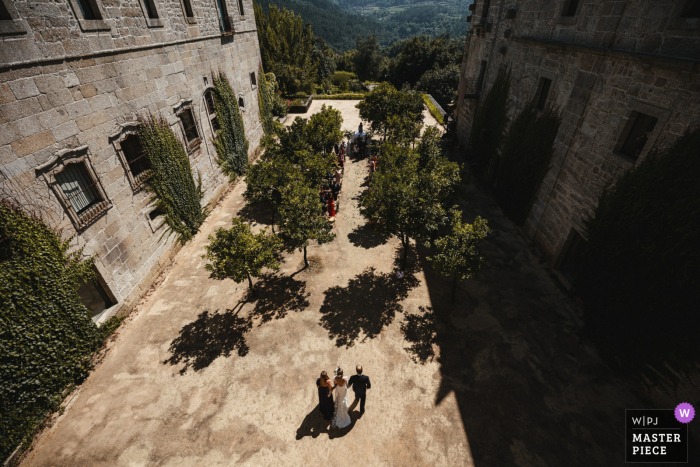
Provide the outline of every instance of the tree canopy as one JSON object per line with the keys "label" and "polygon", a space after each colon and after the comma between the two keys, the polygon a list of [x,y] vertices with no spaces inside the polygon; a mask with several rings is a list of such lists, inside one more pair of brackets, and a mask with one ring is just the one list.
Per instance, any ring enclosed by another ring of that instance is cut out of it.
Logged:
{"label": "tree canopy", "polygon": [[260,277],[263,268],[268,268],[278,272],[280,264],[275,255],[282,245],[282,241],[274,235],[268,235],[265,228],[257,234],[252,233],[250,226],[240,218],[234,218],[232,227],[228,229],[219,228],[214,235],[209,236],[210,244],[205,247],[206,254],[201,257],[210,261],[205,266],[206,270],[210,271],[214,279],[223,279],[230,278],[238,283],[248,279],[250,291],[255,295],[255,289],[251,277]]}
{"label": "tree canopy", "polygon": [[369,122],[372,132],[386,137],[389,129],[389,121],[391,117],[396,116],[404,118],[411,115],[411,121],[418,124],[422,124],[424,103],[420,95],[416,93],[411,93],[398,90],[388,83],[381,83],[360,102],[356,106],[359,110],[360,116],[363,120]]}

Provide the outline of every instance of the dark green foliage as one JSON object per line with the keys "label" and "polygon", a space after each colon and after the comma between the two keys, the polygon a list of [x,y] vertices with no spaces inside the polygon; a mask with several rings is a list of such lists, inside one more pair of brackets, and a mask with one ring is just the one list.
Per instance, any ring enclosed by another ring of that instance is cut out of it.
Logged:
{"label": "dark green foliage", "polygon": [[258,74],[258,91],[259,113],[260,118],[263,128],[265,134],[271,134],[275,132],[275,128],[272,110],[272,102],[274,97],[270,93],[271,90],[261,65]]}
{"label": "dark green foliage", "polygon": [[323,104],[320,112],[313,114],[310,118],[306,130],[306,139],[309,143],[315,152],[319,152],[330,153],[335,145],[340,143],[344,136],[341,130],[343,119],[341,112],[330,106]]}
{"label": "dark green foliage", "polygon": [[230,229],[219,228],[214,235],[209,236],[210,244],[205,246],[206,254],[201,257],[209,261],[205,266],[206,270],[210,271],[213,278],[220,279],[232,278],[237,284],[248,279],[249,287],[252,293],[257,293],[252,281],[253,277],[259,277],[262,273],[263,268],[268,268],[274,271],[279,271],[280,265],[275,253],[283,246],[281,240],[274,235],[268,235],[265,229],[254,235],[249,225],[239,218],[234,218]]}
{"label": "dark green foliage", "polygon": [[382,83],[365,96],[365,97],[357,106],[362,120],[369,122],[371,127],[372,132],[379,135],[386,136],[389,128],[389,119],[394,116],[411,116],[413,122],[422,124],[423,120],[423,101],[420,94],[401,91],[397,90],[388,83]]}
{"label": "dark green foliage", "polygon": [[[396,44],[400,48],[390,77],[393,84],[400,89],[406,82],[411,86],[416,86],[418,82],[424,75],[432,70],[441,70],[453,65],[460,65],[464,42],[444,37],[431,39],[427,36],[416,36]],[[435,77],[428,76],[424,79],[426,86],[428,81],[436,81]],[[430,88],[425,90],[430,93],[437,99]],[[453,91],[457,88],[455,84]]]}
{"label": "dark green foliage", "polygon": [[438,68],[432,69],[423,74],[415,86],[417,90],[429,93],[444,109],[454,98],[459,82],[459,78],[460,70],[458,65],[454,64],[450,64],[443,68]]}
{"label": "dark green foliage", "polygon": [[575,284],[586,305],[588,333],[598,341],[600,347],[624,367],[646,370],[647,362],[663,372],[665,362],[678,371],[685,365],[694,366],[699,358],[697,338],[700,327],[700,246],[700,192],[697,187],[700,173],[700,130],[696,130],[678,139],[670,148],[650,155],[618,180],[616,184],[603,193],[593,216],[585,222],[588,236]]}
{"label": "dark green foliage", "polygon": [[342,91],[346,92],[350,89],[349,86],[349,81],[358,79],[354,73],[346,71],[336,71],[332,77],[332,81],[333,85],[337,86]]}
{"label": "dark green foliage", "polygon": [[18,208],[3,202],[0,206],[0,330],[0,451],[0,459],[5,459],[15,447],[32,435],[34,428],[50,410],[55,409],[60,402],[63,389],[86,376],[91,368],[91,355],[103,339],[78,295],[77,290],[80,283],[93,278],[92,259],[81,260],[82,250],[70,251],[70,240],[61,241],[57,234],[37,218],[28,216]]}
{"label": "dark green foliage", "polygon": [[175,234],[179,243],[183,244],[190,240],[198,231],[209,211],[200,205],[203,195],[201,187],[201,179],[196,185],[193,178],[189,159],[181,143],[175,135],[166,121],[160,117],[151,116],[140,125],[139,137],[144,147],[148,159],[153,172],[148,182],[148,189],[154,193],[154,200],[158,208],[165,212],[164,219],[167,226],[166,234]]}
{"label": "dark green foliage", "polygon": [[317,57],[313,52],[316,47],[317,42],[310,25],[304,25],[301,18],[285,8],[279,9],[275,5],[270,5],[269,14],[265,13],[259,5],[254,3],[257,28],[263,67],[274,74],[283,93],[287,95],[301,91],[311,93],[314,82],[317,78],[318,66]]}
{"label": "dark green foliage", "polygon": [[488,168],[493,158],[501,147],[504,139],[504,131],[508,121],[506,113],[506,107],[510,86],[510,70],[500,69],[485,99],[480,102],[474,120],[471,134],[469,156],[473,166],[473,170],[477,176],[482,176]]}
{"label": "dark green foliage", "polygon": [[[236,96],[232,89],[228,80],[223,74],[214,77],[215,92],[214,97],[217,118],[220,126],[217,136],[213,143],[217,152],[217,160],[224,174],[228,175],[232,182],[239,175],[244,174],[248,163],[248,152],[249,144],[246,139],[244,125]],[[267,115],[272,123],[269,111]]]}
{"label": "dark green foliage", "polygon": [[553,145],[562,118],[553,110],[549,108],[542,112],[533,109],[531,105],[526,105],[525,109],[518,115],[510,127],[504,142],[498,172],[498,178],[496,188],[496,196],[505,213],[518,225],[523,225],[540,188],[542,182],[549,169],[553,153]]}
{"label": "dark green foliage", "polygon": [[379,46],[376,35],[372,34],[365,39],[358,35],[356,39],[356,52],[353,57],[353,68],[360,80],[379,80],[382,63],[385,59],[380,53]]}

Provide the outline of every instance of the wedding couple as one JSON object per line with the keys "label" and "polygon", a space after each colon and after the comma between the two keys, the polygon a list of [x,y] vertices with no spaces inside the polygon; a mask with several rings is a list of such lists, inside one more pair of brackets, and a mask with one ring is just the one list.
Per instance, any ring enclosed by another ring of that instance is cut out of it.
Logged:
{"label": "wedding couple", "polygon": [[[356,370],[356,374],[349,378],[343,377],[343,371],[339,366],[335,371],[335,377],[332,381],[324,370],[317,381],[320,409],[326,420],[332,419],[332,426],[340,428],[344,428],[352,424],[347,401],[347,392],[348,388],[352,387],[355,394],[355,400],[352,405],[354,406],[359,400],[360,404],[360,416],[364,415],[366,395],[366,391],[372,387],[368,376],[362,374],[363,370],[361,365],[357,365]],[[335,390],[335,397],[332,396]]]}

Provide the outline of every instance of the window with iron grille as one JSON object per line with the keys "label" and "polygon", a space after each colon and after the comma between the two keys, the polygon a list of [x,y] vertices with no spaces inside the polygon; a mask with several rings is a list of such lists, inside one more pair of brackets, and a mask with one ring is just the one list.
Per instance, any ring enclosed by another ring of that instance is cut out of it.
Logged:
{"label": "window with iron grille", "polygon": [[650,135],[658,122],[658,118],[639,112],[634,111],[630,115],[626,136],[623,132],[624,140],[618,152],[622,155],[634,161],[638,159],[646,144]]}
{"label": "window with iron grille", "polygon": [[199,141],[199,136],[192,110],[189,108],[185,108],[179,113],[179,117],[182,123],[186,140],[189,147],[190,146],[195,144]]}
{"label": "window with iron grille", "polygon": [[112,206],[109,201],[96,173],[89,160],[89,149],[86,145],[75,149],[63,149],[45,163],[35,168],[36,174],[41,176],[54,193],[78,231],[82,230],[107,211]]}
{"label": "window with iron grille", "polygon": [[55,178],[70,205],[79,216],[85,212],[91,207],[103,201],[95,187],[97,181],[93,181],[85,169],[83,162],[67,164],[62,171],[55,174]]}
{"label": "window with iron grille", "polygon": [[147,177],[149,165],[145,150],[137,134],[133,133],[127,136],[121,143],[121,148],[130,171],[136,182],[142,182]]}
{"label": "window with iron grille", "polygon": [[217,134],[220,128],[217,116],[216,115],[216,107],[215,107],[213,91],[209,90],[211,91],[206,92],[205,97],[205,101],[208,115],[215,135]]}

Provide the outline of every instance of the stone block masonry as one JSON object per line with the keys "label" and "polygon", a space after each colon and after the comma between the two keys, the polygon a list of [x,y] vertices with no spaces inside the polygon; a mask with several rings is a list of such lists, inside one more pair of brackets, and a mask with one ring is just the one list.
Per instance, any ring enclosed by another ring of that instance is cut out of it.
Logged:
{"label": "stone block masonry", "polygon": [[[603,189],[650,154],[654,148],[667,145],[687,130],[700,125],[700,21],[695,10],[684,9],[687,2],[667,0],[638,0],[631,2],[595,0],[578,1],[508,0],[489,1],[477,0],[465,46],[457,112],[457,129],[461,147],[468,151],[473,118],[500,67],[510,67],[512,79],[507,113],[511,122],[526,105],[534,105],[545,79],[549,81],[546,103],[562,112],[562,123],[556,139],[552,164],[524,226],[526,232],[558,268],[577,234],[585,238],[583,220],[593,212]],[[635,155],[623,154],[622,146],[641,116],[656,122],[646,134],[646,142]],[[478,90],[472,85],[482,74],[482,85]],[[507,17],[506,12],[516,10],[514,19]]]}
{"label": "stone block masonry", "polygon": [[[121,141],[130,133],[138,119],[160,113],[182,141],[186,140],[183,123],[177,113],[189,109],[200,141],[188,149],[194,179],[201,177],[205,195],[203,203],[215,203],[229,183],[217,164],[212,121],[203,96],[212,88],[214,73],[226,74],[237,96],[243,100],[242,114],[252,157],[263,133],[258,114],[257,89],[251,82],[250,73],[258,73],[260,57],[252,0],[242,0],[243,12],[239,11],[239,1],[221,0],[231,30],[221,31],[216,2],[200,0],[155,0],[146,6],[144,0],[95,0],[97,19],[86,19],[77,0],[67,0],[56,3],[2,0],[12,19],[0,19],[0,193],[41,214],[50,225],[75,239],[76,246],[83,247],[86,255],[94,255],[101,282],[113,305],[99,319],[118,313],[126,313],[178,250],[172,239],[161,238],[164,228],[159,218],[151,219],[150,196],[137,181],[121,148]],[[57,174],[70,172],[69,166],[79,167],[86,184],[80,186],[88,198],[101,200],[83,212],[74,211],[81,208],[58,183]]]}

